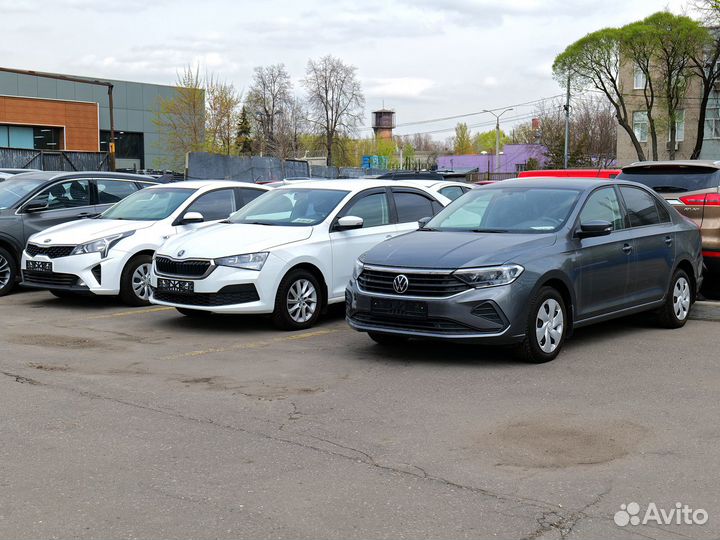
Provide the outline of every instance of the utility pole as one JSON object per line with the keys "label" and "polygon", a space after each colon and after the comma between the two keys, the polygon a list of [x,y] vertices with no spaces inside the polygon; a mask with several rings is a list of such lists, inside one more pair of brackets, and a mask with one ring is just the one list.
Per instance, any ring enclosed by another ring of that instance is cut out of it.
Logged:
{"label": "utility pole", "polygon": [[109,166],[111,171],[115,171],[115,149],[113,99],[113,84],[107,81],[81,78],[58,74],[28,70],[0,67],[0,72],[4,72],[25,75],[71,82],[103,86],[108,87],[108,100],[110,125],[109,160]]}
{"label": "utility pole", "polygon": [[566,90],[566,104],[564,105],[565,115],[565,132],[564,155],[564,169],[568,168],[569,153],[570,139],[570,78],[568,75]]}
{"label": "utility pole", "polygon": [[496,119],[496,146],[495,151],[494,164],[495,172],[498,173],[500,163],[498,157],[499,157],[500,137],[500,126],[499,121],[501,116],[507,112],[512,111],[514,108],[508,108],[497,114],[491,110],[482,110],[485,112],[492,114]]}

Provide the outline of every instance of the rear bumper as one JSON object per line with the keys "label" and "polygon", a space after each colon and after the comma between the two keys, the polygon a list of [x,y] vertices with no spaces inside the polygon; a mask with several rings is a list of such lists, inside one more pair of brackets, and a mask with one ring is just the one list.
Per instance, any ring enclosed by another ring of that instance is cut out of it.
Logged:
{"label": "rear bumper", "polygon": [[703,262],[705,274],[711,274],[716,275],[720,274],[720,251],[712,250],[706,250],[704,249],[702,253],[703,255]]}

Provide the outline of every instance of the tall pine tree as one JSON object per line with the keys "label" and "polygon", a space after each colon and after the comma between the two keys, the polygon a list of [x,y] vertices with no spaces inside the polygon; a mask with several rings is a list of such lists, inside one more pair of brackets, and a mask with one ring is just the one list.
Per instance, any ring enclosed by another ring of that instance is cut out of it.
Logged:
{"label": "tall pine tree", "polygon": [[243,105],[240,117],[237,127],[235,145],[238,155],[248,155],[252,153],[252,148],[251,127],[247,115],[246,107]]}

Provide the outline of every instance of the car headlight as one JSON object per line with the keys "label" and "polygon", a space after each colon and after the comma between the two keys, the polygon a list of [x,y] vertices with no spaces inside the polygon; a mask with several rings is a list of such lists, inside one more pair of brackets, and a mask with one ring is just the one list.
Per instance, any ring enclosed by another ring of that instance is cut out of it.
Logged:
{"label": "car headlight", "polygon": [[256,252],[258,253],[243,254],[215,259],[215,264],[219,266],[224,266],[242,269],[246,269],[260,271],[263,267],[268,257],[269,253],[267,252]]}
{"label": "car headlight", "polygon": [[454,272],[453,275],[459,279],[476,288],[482,288],[509,284],[516,280],[524,270],[522,266],[514,264],[492,267],[488,267],[461,269]]}
{"label": "car headlight", "polygon": [[77,255],[91,253],[100,253],[103,259],[107,257],[109,250],[121,240],[134,234],[136,231],[130,231],[118,234],[95,240],[76,246],[70,255]]}
{"label": "car headlight", "polygon": [[364,263],[362,262],[359,259],[355,261],[352,277],[353,279],[357,279],[363,270],[364,268]]}

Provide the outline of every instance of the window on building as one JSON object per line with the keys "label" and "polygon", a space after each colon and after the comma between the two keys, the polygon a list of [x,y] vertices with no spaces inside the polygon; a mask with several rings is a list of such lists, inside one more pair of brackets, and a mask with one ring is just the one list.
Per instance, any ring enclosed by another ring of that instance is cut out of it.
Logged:
{"label": "window on building", "polygon": [[720,108],[716,107],[706,108],[706,117],[704,129],[704,139],[720,139]]}
{"label": "window on building", "polygon": [[[676,110],[676,118],[675,122],[676,128],[676,142],[680,142],[684,140],[684,135],[685,119],[684,110]],[[668,130],[668,141],[670,141],[670,134]]]}
{"label": "window on building", "polygon": [[[115,144],[116,142],[115,155],[116,159],[139,161],[139,168],[144,168],[144,134],[140,133],[121,131],[115,131]],[[106,152],[109,151],[110,132],[103,129],[100,133],[100,151]]]}
{"label": "window on building", "polygon": [[51,150],[63,150],[63,132],[62,128],[52,127],[33,127],[33,145],[34,149]]}
{"label": "window on building", "polygon": [[43,150],[62,150],[64,145],[63,128],[55,127],[2,125],[0,128],[0,147]]}
{"label": "window on building", "polygon": [[634,69],[633,85],[634,89],[644,89],[646,85],[646,79],[645,74],[637,65]]}
{"label": "window on building", "polygon": [[527,164],[528,163],[516,163],[515,166],[515,172],[521,172],[526,170]]}
{"label": "window on building", "polygon": [[639,142],[647,142],[648,138],[648,116],[646,111],[637,111],[633,113],[633,130]]}

